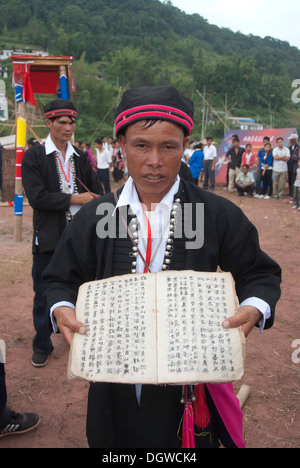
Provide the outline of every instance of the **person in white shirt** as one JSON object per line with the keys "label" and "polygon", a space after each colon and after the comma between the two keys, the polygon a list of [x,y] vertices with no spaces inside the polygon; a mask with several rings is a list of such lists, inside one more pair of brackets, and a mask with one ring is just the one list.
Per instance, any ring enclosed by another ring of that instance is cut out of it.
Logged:
{"label": "person in white shirt", "polygon": [[111,193],[110,180],[110,176],[109,169],[112,162],[111,154],[109,150],[103,144],[102,139],[96,139],[95,142],[96,153],[97,163],[97,175],[100,181],[103,185],[105,193]]}
{"label": "person in white shirt", "polygon": [[280,136],[276,141],[278,146],[273,150],[273,197],[276,199],[282,199],[284,195],[285,186],[287,178],[288,166],[288,162],[290,158],[290,152],[288,148],[284,146],[284,139]]}
{"label": "person in white shirt", "polygon": [[107,148],[110,154],[111,159],[113,158],[115,145],[114,143],[114,139],[113,137],[109,137],[108,144],[108,148]]}
{"label": "person in white shirt", "polygon": [[35,145],[27,150],[24,155],[22,165],[22,180],[25,192],[33,211],[33,244],[32,248],[33,258],[32,274],[34,289],[33,319],[36,333],[32,345],[33,349],[32,364],[36,367],[41,367],[47,364],[49,356],[53,350],[51,338],[52,331],[49,322],[48,312],[43,295],[44,283],[42,276],[52,257],[63,231],[76,213],[86,204],[102,193],[102,188],[85,154],[78,148],[73,147],[70,141],[75,131],[77,112],[72,102],[58,99],[46,105],[44,111],[45,118],[49,133],[44,145],[40,144]]}
{"label": "person in white shirt", "polygon": [[184,162],[187,164],[188,164],[190,159],[194,152],[194,146],[195,142],[194,141],[190,141],[189,144],[189,149],[188,146],[184,152],[182,160]]}
{"label": "person in white shirt", "polygon": [[204,182],[203,187],[206,191],[208,188],[209,180],[210,182],[210,188],[213,192],[214,191],[215,187],[215,166],[217,158],[217,152],[216,148],[212,143],[212,139],[211,137],[207,137],[207,144],[204,148]]}

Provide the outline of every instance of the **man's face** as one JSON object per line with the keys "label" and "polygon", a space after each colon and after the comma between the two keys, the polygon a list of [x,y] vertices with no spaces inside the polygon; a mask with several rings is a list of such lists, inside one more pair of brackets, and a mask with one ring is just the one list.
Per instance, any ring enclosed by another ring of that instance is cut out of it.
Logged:
{"label": "man's face", "polygon": [[181,160],[189,138],[184,136],[183,130],[175,124],[163,121],[158,121],[152,126],[146,129],[145,122],[138,122],[128,127],[126,131],[126,135],[120,135],[120,142],[124,156],[126,157],[129,174],[133,179],[141,199],[144,203],[155,195],[158,203],[170,189],[174,183],[176,177],[180,170]]}
{"label": "man's face", "polygon": [[75,128],[75,120],[74,120],[67,116],[63,116],[53,120],[48,119],[46,122],[48,127],[50,131],[51,138],[58,141],[63,142],[68,142],[72,138]]}
{"label": "man's face", "polygon": [[245,166],[242,167],[242,173],[243,171],[244,175],[247,175],[248,171],[248,168]]}
{"label": "man's face", "polygon": [[281,139],[280,138],[277,142],[279,148],[282,149],[284,145],[284,141]]}

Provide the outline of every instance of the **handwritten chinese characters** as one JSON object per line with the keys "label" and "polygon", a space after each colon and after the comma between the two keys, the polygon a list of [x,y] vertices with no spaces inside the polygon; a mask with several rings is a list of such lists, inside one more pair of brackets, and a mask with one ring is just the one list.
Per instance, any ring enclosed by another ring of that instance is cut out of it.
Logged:
{"label": "handwritten chinese characters", "polygon": [[[84,300],[81,307],[83,312],[83,319],[88,331],[86,335],[82,337],[81,350],[79,358],[80,366],[80,377],[89,380],[107,379],[113,381],[131,380],[135,382],[140,380],[145,382],[145,372],[151,358],[147,356],[154,344],[152,338],[153,329],[156,325],[156,320],[152,310],[149,306],[149,291],[146,287],[146,275],[132,275],[124,277],[113,278],[107,281],[101,281],[85,285]],[[156,362],[152,357],[153,365],[156,366]]]}
{"label": "handwritten chinese characters", "polygon": [[167,342],[167,353],[166,366],[161,370],[166,381],[166,373],[170,376],[174,375],[184,377],[189,380],[194,376],[195,382],[199,382],[199,375],[202,382],[227,381],[234,380],[241,371],[240,364],[236,365],[236,357],[242,351],[236,346],[235,342],[239,343],[238,336],[236,341],[232,337],[239,334],[239,330],[230,330],[222,328],[222,323],[225,319],[234,314],[235,301],[233,288],[228,283],[230,276],[219,274],[206,276],[191,274],[174,275],[167,273],[164,280],[166,284],[166,311],[163,319],[166,325],[159,323],[158,331],[168,330],[167,334],[163,332],[160,340]]}
{"label": "handwritten chinese characters", "polygon": [[233,280],[230,274],[201,273],[189,271],[178,272],[171,271],[153,274],[137,275],[127,275],[85,284],[80,289],[76,310],[77,318],[85,323],[88,331],[85,336],[74,334],[69,363],[69,377],[104,382],[163,384],[210,382],[225,382],[240,379],[243,374],[243,355],[240,331],[236,329],[223,329],[222,322],[235,313],[236,306]]}

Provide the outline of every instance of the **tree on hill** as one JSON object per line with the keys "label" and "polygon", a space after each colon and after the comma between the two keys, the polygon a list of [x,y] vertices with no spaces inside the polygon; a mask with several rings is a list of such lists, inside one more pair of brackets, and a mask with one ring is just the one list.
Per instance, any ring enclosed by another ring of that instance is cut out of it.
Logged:
{"label": "tree on hill", "polygon": [[[276,112],[284,122],[284,108],[291,106],[291,84],[298,75],[300,67],[300,50],[283,41],[269,37],[263,39],[252,35],[245,35],[212,25],[198,14],[188,15],[173,6],[171,1],[147,0],[50,0],[29,0],[25,2],[20,0],[0,0],[0,39],[3,48],[6,44],[39,46],[49,50],[50,55],[69,55],[75,58],[75,74],[77,91],[74,98],[83,116],[88,116],[89,122],[102,120],[119,92],[119,86],[173,85],[192,98],[196,98],[196,117],[201,121],[201,103],[196,91],[205,88],[214,106],[222,106],[226,93],[232,102],[237,101],[237,109],[249,109],[256,113],[268,115],[270,109]],[[104,124],[111,126],[113,121],[109,113]],[[82,70],[82,57],[84,57],[84,73],[76,76],[77,70]]]}

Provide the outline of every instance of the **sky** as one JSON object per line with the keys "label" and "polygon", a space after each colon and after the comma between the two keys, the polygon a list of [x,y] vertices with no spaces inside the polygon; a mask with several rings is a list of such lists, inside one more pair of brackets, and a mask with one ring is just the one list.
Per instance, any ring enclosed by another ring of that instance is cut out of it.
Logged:
{"label": "sky", "polygon": [[300,0],[294,0],[225,0],[171,0],[173,5],[183,11],[189,14],[197,13],[206,19],[210,24],[214,24],[220,27],[226,27],[235,32],[238,31],[246,35],[251,34],[262,37],[269,36],[289,42],[293,46],[300,48]]}

